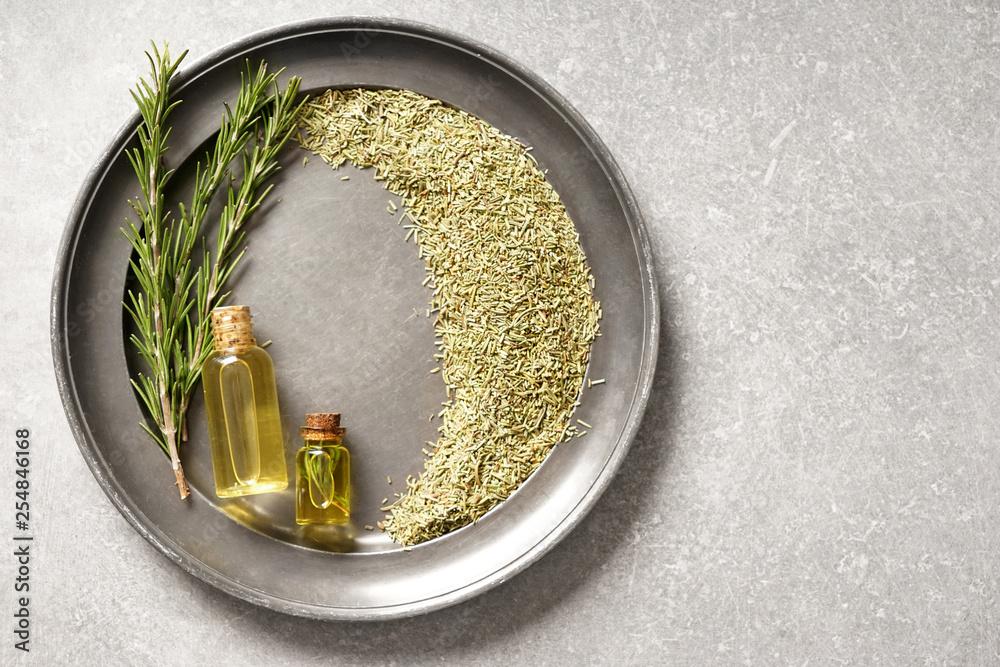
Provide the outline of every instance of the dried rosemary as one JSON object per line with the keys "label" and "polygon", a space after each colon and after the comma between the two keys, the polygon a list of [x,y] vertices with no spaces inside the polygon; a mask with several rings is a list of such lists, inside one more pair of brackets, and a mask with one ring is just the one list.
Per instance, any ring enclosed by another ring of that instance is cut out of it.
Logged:
{"label": "dried rosemary", "polygon": [[[130,203],[137,216],[138,225],[127,219],[124,233],[137,253],[131,267],[141,289],[129,292],[126,307],[138,330],[131,340],[149,368],[149,374],[141,373],[131,382],[157,425],[156,431],[142,424],[170,458],[181,499],[190,495],[179,457],[179,441],[186,438],[185,413],[210,348],[205,342],[209,329],[209,312],[224,300],[223,284],[243,255],[235,250],[244,240],[244,225],[271,189],[265,182],[278,170],[276,154],[295,130],[294,121],[299,109],[294,103],[300,81],[293,77],[283,91],[275,91],[277,74],[268,74],[262,62],[255,74],[248,68],[234,109],[226,108],[214,149],[198,166],[194,194],[189,207],[179,204],[179,219],[175,221],[165,201],[164,191],[173,172],[164,165],[169,133],[168,117],[178,101],[170,101],[170,83],[186,52],[173,62],[166,46],[161,54],[154,44],[152,54],[146,53],[151,66],[150,81],[141,78],[133,96],[143,118],[137,131],[139,147],[128,153],[142,194]],[[192,256],[197,241],[204,241],[201,232],[209,204],[224,184],[229,187],[220,222],[217,249],[213,256],[203,248],[200,266],[195,267]],[[242,156],[242,170],[240,179],[232,181],[233,161]]]}
{"label": "dried rosemary", "polygon": [[591,345],[598,331],[599,305],[593,298],[592,279],[574,226],[560,200],[525,146],[470,114],[410,91],[354,89],[328,92],[304,107],[300,117],[300,143],[336,168],[347,160],[359,167],[374,167],[376,179],[404,199],[404,216],[426,262],[432,297],[440,374],[449,390],[437,441],[419,477],[407,480],[407,493],[392,505],[380,527],[404,546],[423,542],[475,521],[506,498],[539,466],[556,443],[574,436],[575,429],[569,422],[581,391]]}

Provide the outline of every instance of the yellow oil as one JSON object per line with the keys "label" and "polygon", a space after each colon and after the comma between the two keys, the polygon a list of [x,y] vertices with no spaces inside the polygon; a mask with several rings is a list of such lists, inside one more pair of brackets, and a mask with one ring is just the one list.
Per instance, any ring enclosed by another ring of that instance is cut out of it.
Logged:
{"label": "yellow oil", "polygon": [[328,440],[307,441],[296,456],[296,520],[299,525],[345,525],[350,519],[350,454],[342,444],[341,437]]}
{"label": "yellow oil", "polygon": [[277,491],[288,487],[288,478],[273,365],[269,355],[257,346],[237,350],[214,350],[203,366],[202,375],[217,496],[225,498]]}

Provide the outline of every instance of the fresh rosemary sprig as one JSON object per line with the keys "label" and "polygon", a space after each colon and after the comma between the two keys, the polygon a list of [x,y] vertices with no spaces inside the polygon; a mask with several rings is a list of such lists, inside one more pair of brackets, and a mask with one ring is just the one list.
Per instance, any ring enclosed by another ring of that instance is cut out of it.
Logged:
{"label": "fresh rosemary sprig", "polygon": [[[151,371],[131,381],[156,424],[156,431],[142,425],[170,457],[181,499],[190,495],[179,457],[179,441],[186,438],[185,415],[210,347],[204,343],[209,331],[209,312],[227,297],[222,288],[244,252],[234,252],[245,236],[244,225],[272,187],[264,184],[278,169],[276,154],[294,130],[299,79],[291,78],[283,92],[276,91],[277,74],[268,74],[262,62],[254,76],[248,66],[234,110],[227,106],[213,152],[206,155],[206,167],[197,166],[194,193],[189,207],[179,204],[179,220],[175,223],[164,202],[164,190],[173,170],[166,170],[163,159],[168,149],[168,116],[178,102],[170,102],[170,83],[186,51],[174,62],[165,46],[162,55],[154,44],[152,54],[147,53],[151,68],[150,83],[141,78],[133,95],[143,120],[137,131],[139,146],[127,155],[139,180],[142,196],[130,203],[138,216],[139,226],[127,219],[125,233],[136,252],[137,259],[129,262],[141,289],[129,292],[126,307],[139,331],[130,338]],[[227,182],[227,201],[221,216],[218,246],[214,254],[207,249],[201,232],[210,202]],[[203,245],[200,266],[193,265],[192,251],[200,239]],[[243,170],[237,183],[231,167],[241,153]]]}
{"label": "fresh rosemary sprig", "polygon": [[139,146],[127,154],[138,178],[142,194],[141,200],[129,201],[139,220],[141,231],[127,218],[127,235],[136,252],[137,260],[130,260],[131,268],[139,283],[139,293],[129,291],[130,304],[125,305],[140,331],[130,337],[151,371],[151,375],[140,374],[132,383],[156,422],[159,434],[144,426],[170,456],[181,498],[186,498],[189,493],[177,451],[176,408],[179,404],[177,386],[174,380],[176,366],[181,360],[183,352],[177,333],[178,312],[174,282],[169,259],[173,230],[170,224],[170,216],[164,205],[164,189],[172,171],[165,168],[163,157],[168,152],[167,140],[169,136],[168,116],[178,102],[169,102],[169,84],[186,53],[173,63],[165,46],[162,56],[154,45],[152,55],[147,53],[151,67],[151,83],[141,79],[132,94],[143,120],[137,131]]}

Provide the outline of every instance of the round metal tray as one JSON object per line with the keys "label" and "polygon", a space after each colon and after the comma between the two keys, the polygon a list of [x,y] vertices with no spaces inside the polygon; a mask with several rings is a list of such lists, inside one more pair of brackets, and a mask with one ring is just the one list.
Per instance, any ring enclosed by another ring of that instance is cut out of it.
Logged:
{"label": "round metal tray", "polygon": [[603,308],[602,335],[594,344],[588,375],[606,382],[584,390],[576,416],[593,426],[587,435],[559,444],[542,466],[510,498],[475,524],[406,551],[375,528],[383,500],[405,490],[405,477],[422,471],[424,441],[434,441],[445,388],[433,368],[433,326],[426,313],[431,291],[422,286],[423,263],[386,207],[391,196],[367,171],[345,166],[336,171],[297,146],[284,151],[273,193],[250,225],[247,254],[230,283],[235,299],[252,307],[258,341],[272,340],[289,465],[300,444],[296,434],[307,412],[341,411],[354,464],[352,526],[305,530],[295,525],[292,491],[224,501],[215,497],[200,394],[189,412],[190,436],[181,456],[193,493],[186,502],[178,498],[168,462],[139,426],[144,417],[128,378],[140,366],[126,337],[130,325],[122,308],[131,249],[121,230],[138,187],[125,153],[136,142],[137,114],[124,126],[86,180],[64,233],[53,287],[52,334],[55,369],[65,410],[85,460],[115,506],[148,541],[192,575],[237,597],[283,612],[323,619],[377,619],[413,615],[457,603],[502,582],[530,564],[567,534],[595,503],[621,463],[639,425],[653,378],[658,336],[658,308],[649,247],[641,216],[619,169],[591,128],[553,89],[503,55],[459,36],[402,21],[360,18],[308,21],[261,32],[215,52],[179,75],[173,92],[182,102],[173,114],[169,166],[177,169],[173,193],[182,197],[220,122],[224,103],[234,101],[248,59],[302,78],[302,93],[358,86],[407,88],[466,110],[528,144],[576,223]]}

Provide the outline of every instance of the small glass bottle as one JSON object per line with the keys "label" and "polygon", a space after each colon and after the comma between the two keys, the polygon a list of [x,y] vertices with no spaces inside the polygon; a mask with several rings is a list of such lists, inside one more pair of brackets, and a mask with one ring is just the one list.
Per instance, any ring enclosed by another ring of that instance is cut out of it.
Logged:
{"label": "small glass bottle", "polygon": [[211,313],[211,323],[215,348],[203,365],[202,377],[216,489],[218,497],[235,497],[287,489],[288,480],[273,364],[269,355],[256,344],[252,331],[252,319],[247,306],[228,306],[214,309]]}
{"label": "small glass bottle", "polygon": [[346,429],[340,427],[340,413],[315,413],[306,415],[306,426],[301,428],[301,434],[305,441],[296,458],[296,522],[300,525],[345,525],[350,519],[350,454],[341,442]]}

